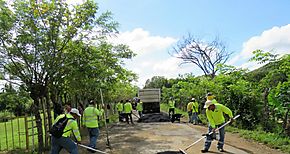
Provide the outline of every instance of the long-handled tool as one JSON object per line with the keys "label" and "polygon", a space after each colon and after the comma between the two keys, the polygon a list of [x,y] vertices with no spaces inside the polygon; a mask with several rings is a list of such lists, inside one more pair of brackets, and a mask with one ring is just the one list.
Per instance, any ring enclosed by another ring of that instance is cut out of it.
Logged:
{"label": "long-handled tool", "polygon": [[93,151],[104,154],[108,154],[106,152],[99,150],[93,148],[82,144],[77,144],[75,141],[75,145],[76,144],[79,146]]}
{"label": "long-handled tool", "polygon": [[[110,141],[109,140],[109,136],[107,122],[108,115],[107,114],[108,110],[107,112],[107,108],[105,108],[105,113],[106,111],[105,116],[105,124],[104,122],[106,130],[107,144],[108,147],[111,148]],[[103,98],[102,91],[100,88],[100,92],[102,104],[104,106]]]}
{"label": "long-handled tool", "polygon": [[[210,135],[214,133],[215,132],[210,132],[210,133],[205,136],[204,136],[196,141],[185,148],[184,150],[180,149],[179,149],[181,153],[186,154],[188,153],[184,152],[187,150],[197,143],[203,139],[207,137],[207,135]],[[216,131],[217,131],[222,128],[229,124],[230,123],[231,123],[230,119],[229,121],[223,124],[223,125],[216,129]],[[236,115],[233,119],[235,120],[236,119],[241,115]]]}

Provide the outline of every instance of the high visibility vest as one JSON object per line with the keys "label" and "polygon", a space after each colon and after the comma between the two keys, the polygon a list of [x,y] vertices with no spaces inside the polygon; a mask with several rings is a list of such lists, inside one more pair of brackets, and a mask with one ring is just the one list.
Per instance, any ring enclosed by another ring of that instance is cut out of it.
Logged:
{"label": "high visibility vest", "polygon": [[189,102],[187,105],[187,111],[189,111],[187,112],[192,111],[193,106],[193,102]]}
{"label": "high visibility vest", "polygon": [[123,110],[123,104],[119,102],[118,102],[116,106],[117,110],[117,111],[122,112]]}
{"label": "high visibility vest", "polygon": [[170,109],[171,108],[175,108],[175,101],[170,100],[168,103]]}
{"label": "high visibility vest", "polygon": [[136,109],[138,110],[136,111],[143,111],[143,102],[139,102],[137,105]]}
{"label": "high visibility vest", "polygon": [[193,113],[197,112],[198,114],[198,109],[199,105],[198,102],[193,102],[192,110],[193,108],[192,112],[193,110]]}
{"label": "high visibility vest", "polygon": [[84,123],[87,128],[98,128],[98,116],[102,115],[102,111],[98,110],[97,108],[92,105],[88,105],[90,106],[88,107],[84,110],[83,117]]}
{"label": "high visibility vest", "polygon": [[124,112],[127,113],[131,113],[132,111],[132,104],[130,102],[126,102],[124,105]]}
{"label": "high visibility vest", "polygon": [[209,123],[212,128],[216,128],[216,125],[219,125],[225,122],[225,119],[223,113],[226,113],[231,119],[233,116],[232,111],[227,107],[221,104],[215,104],[215,109],[214,111],[207,109],[206,110],[206,115]]}
{"label": "high visibility vest", "polygon": [[64,117],[65,116],[67,116],[67,118],[71,118],[73,119],[69,119],[67,123],[66,127],[65,127],[63,132],[64,132],[62,136],[65,137],[70,137],[72,132],[73,132],[74,135],[77,141],[81,141],[81,138],[77,122],[72,115],[68,113],[69,114],[62,114],[57,117],[54,122],[55,123],[60,119]]}

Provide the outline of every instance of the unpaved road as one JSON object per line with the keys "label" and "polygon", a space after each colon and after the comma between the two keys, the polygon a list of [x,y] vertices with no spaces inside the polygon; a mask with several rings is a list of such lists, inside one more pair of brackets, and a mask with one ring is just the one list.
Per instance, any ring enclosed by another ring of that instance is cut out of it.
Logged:
{"label": "unpaved road", "polygon": [[[106,137],[104,129],[101,131],[100,140],[98,140],[98,148],[110,154],[155,154],[159,152],[166,154],[170,153],[164,153],[169,151],[178,152],[179,147],[183,149],[203,136],[200,135],[207,132],[207,128],[203,126],[198,126],[190,124],[184,123],[176,123],[164,122],[162,123],[135,123],[135,125],[129,125],[125,123],[120,123],[109,126],[109,136],[111,147],[110,149],[106,147]],[[241,138],[236,134],[226,133],[225,145],[224,148],[227,154],[284,154],[277,150],[268,148],[267,146],[254,142]],[[190,154],[196,154],[201,153],[200,150],[203,149],[204,140],[202,140],[187,151]],[[209,153],[219,153],[216,148],[217,141],[213,141]],[[79,153],[89,153],[83,148],[79,148]],[[87,137],[82,139],[84,143],[89,142]],[[83,135],[87,135],[84,133],[87,131],[83,131]],[[62,153],[66,153],[63,149]]]}

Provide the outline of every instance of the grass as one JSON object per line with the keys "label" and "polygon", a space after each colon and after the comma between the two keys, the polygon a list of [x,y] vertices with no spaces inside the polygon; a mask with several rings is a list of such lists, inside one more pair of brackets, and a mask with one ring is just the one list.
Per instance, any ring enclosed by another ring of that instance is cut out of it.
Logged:
{"label": "grass", "polygon": [[[281,149],[283,152],[290,153],[290,138],[288,137],[273,133],[268,133],[264,131],[258,130],[253,130],[255,131],[249,130],[239,129],[231,126],[227,126],[226,129],[228,131],[233,133],[237,133],[242,137],[244,138],[253,140],[266,145],[274,149]],[[201,114],[199,116],[202,121],[203,125],[207,125],[207,120],[205,115]],[[160,105],[161,111],[168,112],[168,105],[166,104],[162,104]],[[183,114],[184,116],[188,118],[187,112],[181,110],[177,108],[176,107],[176,112],[179,113]]]}

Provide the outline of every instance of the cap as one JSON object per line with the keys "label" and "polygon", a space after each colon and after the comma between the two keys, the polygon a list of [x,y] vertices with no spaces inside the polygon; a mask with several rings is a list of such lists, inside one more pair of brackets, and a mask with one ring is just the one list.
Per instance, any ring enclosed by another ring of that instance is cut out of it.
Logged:
{"label": "cap", "polygon": [[70,112],[71,113],[73,113],[79,116],[80,118],[81,114],[79,112],[79,110],[75,108],[72,108]]}
{"label": "cap", "polygon": [[213,104],[212,101],[208,100],[205,102],[204,108],[208,108],[209,106]]}

